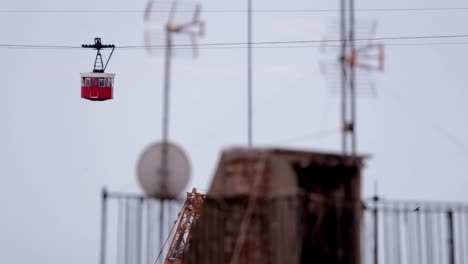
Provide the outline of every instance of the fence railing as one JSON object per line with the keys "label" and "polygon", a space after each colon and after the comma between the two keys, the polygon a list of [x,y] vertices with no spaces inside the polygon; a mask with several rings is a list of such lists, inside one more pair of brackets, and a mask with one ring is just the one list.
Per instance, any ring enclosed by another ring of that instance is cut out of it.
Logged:
{"label": "fence railing", "polygon": [[173,200],[159,200],[142,196],[117,193],[108,193],[104,192],[102,203],[101,244],[100,264],[154,264],[159,255],[161,260],[156,263],[161,263],[166,254],[167,246],[163,247],[169,236],[175,221],[184,201],[183,199]]}
{"label": "fence railing", "polygon": [[[316,263],[365,264],[457,264],[468,263],[468,205],[448,203],[368,200],[360,202],[326,201],[313,196],[297,196],[250,200],[245,198],[237,199],[207,199],[199,221],[193,232],[193,243],[186,258],[188,263]],[[170,235],[184,200],[157,200],[141,196],[113,193],[104,193],[102,227],[101,264],[154,264],[160,254],[157,264],[163,262],[171,237]]]}
{"label": "fence railing", "polygon": [[387,201],[368,201],[364,210],[362,226],[363,227],[362,240],[363,263],[376,264],[391,264],[395,263],[408,264],[457,264],[468,263],[468,205],[464,204],[431,202]]}

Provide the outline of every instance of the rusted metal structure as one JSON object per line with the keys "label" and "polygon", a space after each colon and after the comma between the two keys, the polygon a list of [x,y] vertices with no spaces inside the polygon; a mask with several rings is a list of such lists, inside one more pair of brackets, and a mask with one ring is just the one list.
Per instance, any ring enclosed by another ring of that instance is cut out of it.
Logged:
{"label": "rusted metal structure", "polygon": [[193,227],[191,245],[185,257],[185,263],[224,263],[228,264],[243,263],[341,263],[345,264],[360,263],[360,217],[361,207],[360,173],[364,157],[348,156],[325,153],[274,149],[234,148],[223,152],[210,189],[205,200],[198,224]]}
{"label": "rusted metal structure", "polygon": [[191,193],[187,193],[187,197],[183,207],[178,217],[177,227],[165,259],[164,264],[179,264],[183,263],[184,255],[190,244],[191,237],[192,233],[192,226],[195,225],[199,217],[200,212],[205,196],[197,192],[195,188],[193,188]]}

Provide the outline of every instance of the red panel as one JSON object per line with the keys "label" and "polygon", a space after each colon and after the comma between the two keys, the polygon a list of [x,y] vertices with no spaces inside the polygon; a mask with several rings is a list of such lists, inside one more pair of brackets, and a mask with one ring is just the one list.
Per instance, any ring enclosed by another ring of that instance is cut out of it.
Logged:
{"label": "red panel", "polygon": [[113,98],[113,94],[112,87],[99,87],[94,86],[90,87],[82,87],[81,90],[81,96],[82,98],[94,101],[101,101],[108,100]]}

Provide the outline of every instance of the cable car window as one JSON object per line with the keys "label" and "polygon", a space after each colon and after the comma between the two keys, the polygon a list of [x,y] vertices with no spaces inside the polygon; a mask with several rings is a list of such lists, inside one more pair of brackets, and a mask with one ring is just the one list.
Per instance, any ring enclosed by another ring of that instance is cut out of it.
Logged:
{"label": "cable car window", "polygon": [[84,86],[85,82],[85,78],[83,76],[81,79],[81,86]]}
{"label": "cable car window", "polygon": [[90,78],[86,78],[85,81],[85,85],[86,87],[90,87]]}
{"label": "cable car window", "polygon": [[108,87],[112,87],[112,79],[110,78],[108,79],[107,80]]}
{"label": "cable car window", "polygon": [[99,81],[99,87],[104,87],[105,85],[105,79],[104,78],[100,78]]}

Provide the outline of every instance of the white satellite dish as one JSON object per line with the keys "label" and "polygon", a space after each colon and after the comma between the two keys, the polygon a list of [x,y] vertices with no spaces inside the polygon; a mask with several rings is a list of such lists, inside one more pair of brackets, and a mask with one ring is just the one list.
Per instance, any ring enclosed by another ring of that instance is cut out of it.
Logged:
{"label": "white satellite dish", "polygon": [[164,177],[162,162],[164,147],[164,143],[154,143],[147,147],[143,152],[138,162],[137,172],[139,181],[144,193],[148,196],[159,198],[177,198],[177,196],[183,192],[190,178],[190,163],[184,151],[179,147],[171,143],[166,143],[167,149],[167,177]]}

